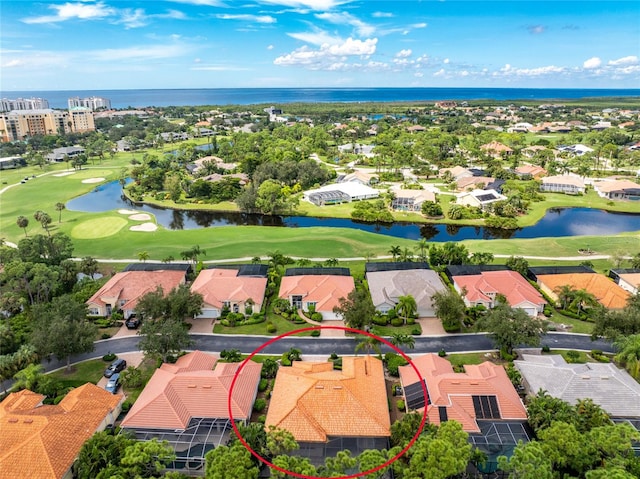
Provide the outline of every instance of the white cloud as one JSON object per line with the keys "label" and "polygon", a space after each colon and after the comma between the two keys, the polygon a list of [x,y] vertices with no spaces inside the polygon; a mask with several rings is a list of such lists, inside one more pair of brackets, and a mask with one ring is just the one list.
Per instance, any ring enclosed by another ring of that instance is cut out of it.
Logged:
{"label": "white cloud", "polygon": [[128,9],[123,10],[121,14],[121,19],[117,22],[124,24],[128,28],[136,28],[144,26],[148,24],[148,19],[143,9],[139,8],[134,10]]}
{"label": "white cloud", "polygon": [[275,5],[279,5],[296,8],[305,8],[317,11],[325,11],[330,10],[337,6],[350,2],[352,0],[259,0],[261,3]]}
{"label": "white cloud", "polygon": [[324,44],[338,44],[344,41],[342,38],[333,36],[324,31],[320,30],[317,30],[312,32],[292,33],[287,33],[287,35],[298,40],[320,46]]}
{"label": "white cloud", "polygon": [[421,22],[423,23],[418,23],[410,25],[412,27],[410,28],[419,29],[425,28],[429,25],[427,23]]}
{"label": "white cloud", "polygon": [[186,4],[190,4],[198,6],[211,6],[215,7],[220,6],[225,6],[224,2],[217,0],[168,0],[173,2]]}
{"label": "white cloud", "polygon": [[12,68],[24,65],[24,62],[21,60],[16,59],[8,61],[8,62],[1,65],[2,68]]}
{"label": "white cloud", "polygon": [[48,15],[36,17],[31,17],[21,20],[26,24],[36,24],[53,23],[65,21],[72,19],[80,19],[84,20],[95,19],[99,19],[114,15],[115,11],[113,8],[109,7],[102,2],[98,2],[94,4],[80,3],[72,3],[68,2],[61,5],[50,5],[49,9],[57,11],[55,15]]}
{"label": "white cloud", "polygon": [[441,77],[445,75],[445,70],[443,69],[441,69],[439,70],[432,75],[435,77]]}
{"label": "white cloud", "polygon": [[600,67],[601,63],[602,63],[600,58],[598,57],[593,57],[583,62],[583,68],[588,69],[592,69]]}
{"label": "white cloud", "polygon": [[444,64],[448,64],[450,63],[450,59],[449,58],[445,58],[443,61]]}
{"label": "white cloud", "polygon": [[227,20],[236,20],[245,21],[253,23],[260,23],[267,24],[276,23],[277,21],[275,18],[269,15],[262,15],[240,14],[219,14],[215,16],[220,19]]}
{"label": "white cloud", "polygon": [[378,11],[372,13],[372,17],[377,18],[393,18],[394,16],[394,14],[390,12],[384,12]]}
{"label": "white cloud", "polygon": [[343,63],[351,56],[367,57],[375,53],[376,50],[377,38],[364,40],[349,38],[343,42],[338,44],[322,44],[319,49],[314,50],[305,45],[285,55],[278,57],[274,60],[274,64],[284,66],[303,65],[312,69],[325,69],[334,64]]}
{"label": "white cloud", "polygon": [[527,29],[530,34],[534,34],[534,35],[543,33],[546,31],[546,27],[543,25],[531,25],[527,27]]}
{"label": "white cloud", "polygon": [[270,44],[272,45],[268,45],[267,48],[266,46],[267,50],[272,50],[274,49],[274,45]]}
{"label": "white cloud", "polygon": [[612,60],[608,62],[608,65],[614,66],[633,65],[634,65],[638,63],[638,57],[634,55],[630,56],[628,56],[620,58],[616,60]]}
{"label": "white cloud", "polygon": [[396,53],[395,57],[398,58],[406,58],[412,55],[412,50],[410,49],[403,49]]}
{"label": "white cloud", "polygon": [[[537,77],[558,74],[563,74],[567,72],[567,68],[553,65],[533,68],[516,68],[506,63],[499,71],[493,72],[492,76],[513,77]],[[484,75],[488,72],[485,68],[483,71]]]}
{"label": "white cloud", "polygon": [[359,36],[364,37],[369,37],[375,33],[375,27],[365,23],[350,14],[345,12],[335,13],[329,13],[325,12],[325,13],[316,14],[315,17],[333,24],[342,25],[349,25],[355,28]]}
{"label": "white cloud", "polygon": [[416,72],[415,74],[414,72],[414,77],[421,78],[425,75],[421,72]]}
{"label": "white cloud", "polygon": [[84,54],[97,60],[105,62],[136,60],[134,61],[162,59],[166,58],[181,57],[187,54],[187,47],[180,45],[170,45],[136,46],[118,49],[106,49],[94,51],[90,51]]}

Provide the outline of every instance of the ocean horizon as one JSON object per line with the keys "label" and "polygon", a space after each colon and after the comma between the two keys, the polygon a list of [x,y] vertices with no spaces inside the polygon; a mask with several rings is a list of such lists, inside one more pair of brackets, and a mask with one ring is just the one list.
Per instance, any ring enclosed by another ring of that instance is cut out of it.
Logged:
{"label": "ocean horizon", "polygon": [[51,108],[67,108],[67,100],[71,97],[88,97],[95,96],[109,98],[114,109],[154,107],[213,105],[228,105],[308,103],[420,102],[452,100],[459,101],[470,100],[522,101],[541,100],[556,101],[595,98],[640,97],[640,89],[578,89],[554,88],[389,88],[223,88],[87,90],[15,91],[0,91],[1,98],[24,98],[37,97],[47,99]]}

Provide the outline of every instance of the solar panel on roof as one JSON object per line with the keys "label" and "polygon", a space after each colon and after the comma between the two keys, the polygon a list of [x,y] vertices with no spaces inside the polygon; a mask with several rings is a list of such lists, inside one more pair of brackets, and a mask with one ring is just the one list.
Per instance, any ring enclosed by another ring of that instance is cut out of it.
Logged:
{"label": "solar panel on roof", "polygon": [[286,270],[284,276],[291,276],[314,275],[320,275],[343,276],[350,276],[350,272],[349,268],[331,267],[311,267],[307,268],[290,268]]}
{"label": "solar panel on roof", "polygon": [[501,418],[497,400],[495,396],[491,396],[481,395],[483,396],[473,395],[472,398],[476,419],[499,419]]}
{"label": "solar panel on roof", "polygon": [[491,194],[484,194],[482,195],[478,195],[477,198],[480,202],[489,201],[497,198],[495,195]]}
{"label": "solar panel on roof", "polygon": [[[405,401],[409,410],[414,410],[422,408],[425,406],[425,397],[422,385],[424,383],[426,388],[426,383],[423,378],[422,382],[417,382],[408,386],[404,388]],[[426,404],[430,405],[431,403],[429,396],[427,394],[427,400]]]}
{"label": "solar panel on roof", "polygon": [[448,416],[447,409],[445,406],[440,406],[438,407],[439,415],[440,423],[445,422],[448,420]]}

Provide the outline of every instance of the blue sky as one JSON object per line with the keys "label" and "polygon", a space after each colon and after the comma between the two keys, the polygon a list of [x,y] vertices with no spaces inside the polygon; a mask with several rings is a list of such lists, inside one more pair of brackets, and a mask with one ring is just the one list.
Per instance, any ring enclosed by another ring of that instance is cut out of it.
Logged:
{"label": "blue sky", "polygon": [[321,87],[481,87],[640,88],[640,1],[542,1],[504,0],[495,2],[448,0],[444,1],[256,0],[176,0],[120,1],[116,0],[22,1],[0,0],[0,90],[118,89],[137,88]]}

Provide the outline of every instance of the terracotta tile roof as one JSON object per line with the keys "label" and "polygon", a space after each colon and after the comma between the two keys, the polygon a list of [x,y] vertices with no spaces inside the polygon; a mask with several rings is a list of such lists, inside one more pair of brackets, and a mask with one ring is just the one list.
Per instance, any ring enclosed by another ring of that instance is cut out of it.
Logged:
{"label": "terracotta tile roof", "polygon": [[388,437],[390,433],[390,422],[382,362],[373,356],[364,357],[343,357],[343,371],[333,370],[333,363],[294,362],[292,366],[280,368],[277,375],[266,420],[266,427],[272,425],[290,431],[298,441],[313,442],[326,442],[328,437]]}
{"label": "terracotta tile roof", "polygon": [[478,176],[474,176],[472,177],[468,177],[462,178],[456,181],[456,188],[459,190],[465,190],[470,187],[474,187],[480,184],[486,186],[495,182],[495,178],[490,177]]}
{"label": "terracotta tile roof", "polygon": [[581,188],[585,187],[584,183],[582,179],[576,176],[564,175],[558,175],[541,178],[542,184],[554,184],[569,185]]}
{"label": "terracotta tile roof", "polygon": [[539,176],[543,176],[547,174],[547,170],[539,166],[535,165],[522,165],[515,169],[516,173],[524,175],[530,175],[534,177]]}
{"label": "terracotta tile roof", "polygon": [[[174,270],[160,270],[156,271],[130,271],[117,273],[88,300],[86,304],[94,304],[104,306],[110,303],[114,309],[133,310],[139,299],[147,293],[155,291],[158,286],[161,286],[165,294],[169,293],[172,289],[185,282],[185,272]],[[120,306],[119,302],[126,299],[126,303]]]}
{"label": "terracotta tile roof", "polygon": [[[440,424],[439,406],[446,407],[448,419],[460,422],[466,432],[480,432],[476,419],[475,411],[471,397],[475,395],[486,396],[495,396],[499,409],[501,419],[526,419],[527,415],[523,404],[509,379],[503,367],[489,362],[485,362],[479,365],[465,365],[465,373],[455,373],[449,361],[434,354],[426,354],[413,359],[414,364],[426,382],[431,405],[426,407],[429,421],[434,424]],[[403,387],[416,383],[419,379],[412,366],[408,365],[399,368],[400,377]]]}
{"label": "terracotta tile roof", "polygon": [[242,276],[238,276],[238,270],[218,269],[204,269],[200,273],[191,286],[191,291],[196,292],[202,295],[204,300],[205,305],[211,305],[221,310],[225,301],[236,302],[244,302],[250,298],[257,304],[262,304],[264,297],[267,284],[267,278]]}
{"label": "terracotta tile roof", "polygon": [[552,291],[558,287],[566,285],[571,285],[577,290],[583,289],[594,295],[600,304],[607,308],[614,309],[619,309],[625,307],[630,294],[604,275],[596,273],[578,273],[574,274],[537,275],[537,278],[539,283],[545,286]]}
{"label": "terracotta tile roof", "polygon": [[537,305],[544,305],[546,302],[541,294],[517,272],[513,271],[486,271],[478,275],[458,276],[453,276],[452,279],[457,286],[461,289],[466,288],[467,292],[466,297],[470,302],[482,301],[486,302],[495,299],[489,296],[490,293],[498,293],[504,295],[511,306],[516,307],[524,302],[528,302]]}
{"label": "terracotta tile roof", "polygon": [[504,152],[512,152],[513,150],[507,146],[501,143],[496,141],[493,141],[489,143],[481,146],[480,148],[487,151]]}
{"label": "terracotta tile roof", "polygon": [[594,188],[601,192],[606,193],[628,190],[640,190],[640,184],[629,180],[609,180],[605,181],[601,181],[594,183]]}
{"label": "terracotta tile roof", "polygon": [[103,424],[109,413],[117,409],[124,398],[120,395],[114,395],[92,384],[87,384],[73,390],[57,405],[38,406],[44,396],[28,391],[10,394],[0,405],[0,477],[16,479],[34,479],[62,478],[68,472],[85,441],[91,437]]}
{"label": "terracotta tile roof", "polygon": [[319,275],[302,275],[298,276],[286,276],[282,278],[281,284],[278,297],[288,299],[293,295],[302,295],[305,302],[316,302],[316,306],[315,310],[319,312],[332,312],[334,307],[339,305],[339,298],[346,298],[355,287],[353,276]]}
{"label": "terracotta tile roof", "polygon": [[[228,418],[227,398],[234,375],[241,363],[217,363],[217,357],[211,354],[195,351],[184,356],[175,364],[163,364],[153,375],[122,423],[122,427],[130,429],[143,428],[170,429],[184,429],[192,417],[205,418]],[[244,366],[233,390],[232,409],[234,419],[245,419],[250,417],[257,391],[262,365],[249,360]]]}

